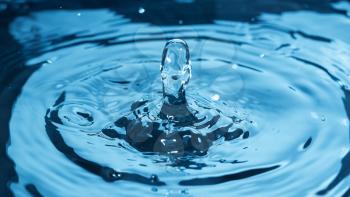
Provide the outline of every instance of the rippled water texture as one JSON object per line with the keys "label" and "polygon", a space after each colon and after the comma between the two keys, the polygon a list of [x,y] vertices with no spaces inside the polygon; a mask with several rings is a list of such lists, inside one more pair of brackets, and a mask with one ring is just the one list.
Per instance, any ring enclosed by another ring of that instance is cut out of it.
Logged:
{"label": "rippled water texture", "polygon": [[[202,19],[194,23],[188,9],[158,13],[157,4],[152,4],[155,8],[143,4],[119,11],[102,7],[70,10],[59,6],[49,10],[39,9],[16,15],[6,27],[10,36],[1,38],[0,42],[11,39],[18,44],[17,52],[6,50],[7,46],[1,43],[2,73],[1,107],[3,135],[2,146],[6,147],[2,162],[7,190],[16,196],[350,196],[350,160],[349,137],[350,95],[350,3],[345,2],[325,2],[331,11],[326,12],[305,8],[295,8],[278,11],[262,10],[249,20],[243,20],[245,12],[237,6],[237,11],[216,7],[217,14],[209,17],[206,12],[200,13],[201,7],[192,11]],[[178,124],[171,123],[176,117],[172,111],[162,117],[166,97],[163,91],[170,91],[161,84],[171,83],[160,74],[162,51],[166,42],[174,38],[180,38],[188,42],[191,70],[183,70],[186,81],[191,76],[186,88],[186,104],[176,107],[191,114],[180,120]],[[175,8],[196,5],[196,1],[181,1],[172,2]],[[237,16],[228,19],[219,15],[231,14]],[[20,69],[13,69],[22,60],[24,66]],[[134,18],[127,15],[132,11]],[[259,6],[251,3],[252,8]]]}

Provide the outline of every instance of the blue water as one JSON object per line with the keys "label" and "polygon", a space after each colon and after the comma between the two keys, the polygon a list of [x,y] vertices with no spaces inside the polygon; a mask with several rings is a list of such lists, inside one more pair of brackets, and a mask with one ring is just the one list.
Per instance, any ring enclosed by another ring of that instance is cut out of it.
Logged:
{"label": "blue water", "polygon": [[[350,164],[349,133],[350,101],[350,3],[346,1],[317,1],[313,3],[300,1],[269,1],[263,2],[247,1],[196,1],[178,0],[159,3],[149,1],[141,2],[103,1],[99,3],[87,2],[0,1],[0,37],[1,167],[1,196],[238,196],[350,196]],[[172,39],[183,39],[175,46],[165,44]]]}

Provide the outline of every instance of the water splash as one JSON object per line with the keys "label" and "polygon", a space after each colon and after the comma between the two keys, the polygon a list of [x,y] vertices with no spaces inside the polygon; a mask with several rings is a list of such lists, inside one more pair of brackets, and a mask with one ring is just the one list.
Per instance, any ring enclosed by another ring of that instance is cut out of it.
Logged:
{"label": "water splash", "polygon": [[190,55],[188,46],[186,42],[182,40],[178,39],[174,39],[167,42],[164,48],[162,57],[160,70],[162,79],[163,91],[164,102],[171,105],[185,104],[186,102],[185,93],[185,89],[191,77],[191,72]]}
{"label": "water splash", "polygon": [[[259,196],[282,196],[288,194],[292,196],[322,195],[339,196],[348,194],[349,177],[348,120],[349,105],[348,80],[348,37],[345,33],[347,19],[337,14],[330,15],[306,12],[285,13],[278,15],[265,14],[253,24],[228,21],[217,21],[213,24],[182,25],[181,37],[187,41],[191,51],[191,83],[184,80],[163,81],[159,73],[160,54],[166,39],[176,37],[173,32],[179,32],[178,26],[148,26],[144,24],[135,24],[107,10],[81,11],[83,17],[76,17],[77,10],[71,12],[67,11],[37,13],[32,17],[22,16],[11,25],[13,34],[23,46],[23,51],[31,57],[25,64],[34,72],[26,82],[12,110],[9,125],[11,140],[7,152],[16,165],[19,180],[10,184],[11,190],[18,196],[27,196],[28,192],[50,196],[54,191],[70,197],[72,190],[87,196],[99,195],[138,196],[142,194],[148,196],[172,194],[184,195],[181,191],[194,196],[222,194],[226,196],[254,195]],[[163,84],[169,84],[169,94],[178,99],[182,83],[186,92],[181,102],[172,102],[163,92]],[[315,20],[327,21],[342,28],[313,29]],[[180,73],[181,67],[187,59],[183,57],[179,64],[170,64],[170,75]],[[186,48],[183,44],[168,46],[175,50]],[[60,22],[63,18],[71,19],[64,28]],[[146,31],[135,33],[135,26]],[[92,21],[96,28],[90,29]],[[85,188],[93,183],[95,187]]]}
{"label": "water splash", "polygon": [[180,123],[188,122],[194,120],[194,116],[188,107],[185,90],[187,84],[188,84],[191,77],[191,70],[190,55],[188,46],[186,42],[182,40],[178,39],[174,39],[168,41],[165,45],[163,51],[160,69],[162,82],[163,98],[163,102],[161,110],[159,115],[160,117],[169,121],[169,129],[175,129],[171,124],[175,122]]}
{"label": "water splash", "polygon": [[[171,155],[175,157],[193,155],[201,156],[205,155],[214,142],[221,138],[228,140],[233,140],[243,135],[243,129],[235,127],[237,122],[243,121],[233,115],[229,116],[222,114],[224,109],[218,105],[213,105],[210,101],[206,101],[198,95],[189,101],[186,97],[185,89],[191,77],[191,66],[189,48],[187,44],[184,40],[176,39],[168,41],[165,45],[162,56],[160,69],[162,82],[162,91],[163,99],[160,104],[160,100],[156,98],[144,99],[134,102],[131,106],[131,110],[129,115],[119,118],[114,124],[118,129],[113,132],[120,133],[115,136],[127,141],[132,146],[143,153],[151,153]],[[103,133],[111,133],[114,129],[102,129]],[[120,129],[125,130],[125,137],[120,131]],[[160,108],[156,107],[161,104]]]}

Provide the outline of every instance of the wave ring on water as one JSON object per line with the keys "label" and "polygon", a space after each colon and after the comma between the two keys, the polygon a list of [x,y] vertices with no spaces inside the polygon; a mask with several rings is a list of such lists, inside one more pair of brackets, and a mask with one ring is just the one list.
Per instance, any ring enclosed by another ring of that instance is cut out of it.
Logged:
{"label": "wave ring on water", "polygon": [[[234,122],[231,132],[238,130],[229,141],[223,137],[213,141],[213,145],[195,152],[178,150],[176,154],[167,154],[173,150],[152,144],[144,150],[136,144],[148,139],[148,135],[140,135],[136,132],[126,132],[123,116],[132,121],[139,118],[147,123],[157,120],[172,121],[172,116],[161,119],[158,115],[162,108],[163,94],[159,66],[159,52],[166,38],[172,38],[172,32],[178,27],[164,27],[162,34],[157,34],[155,27],[144,27],[149,31],[136,39],[134,34],[113,35],[93,33],[100,37],[82,35],[68,41],[60,40],[42,49],[42,56],[28,60],[28,66],[39,65],[26,83],[14,107],[10,123],[11,137],[8,153],[15,163],[20,182],[11,184],[11,190],[20,193],[23,185],[32,184],[25,188],[35,188],[45,196],[54,191],[66,191],[67,186],[78,192],[83,192],[90,183],[96,184],[88,191],[122,195],[165,193],[174,188],[196,196],[219,191],[228,195],[258,194],[272,196],[278,196],[288,193],[303,196],[310,194],[344,194],[347,190],[349,158],[348,124],[349,102],[347,57],[349,45],[339,40],[329,39],[325,33],[295,26],[294,18],[322,18],[323,14],[311,13],[293,13],[281,16],[264,15],[258,23],[238,23],[226,21],[218,21],[210,25],[200,25],[190,27],[198,32],[198,36],[187,35],[185,29],[180,37],[185,39],[190,46],[203,46],[191,52],[192,78],[186,89],[186,98],[189,107],[203,113],[205,120],[215,122],[215,114],[222,113],[222,117],[239,117],[227,120]],[[49,38],[51,29],[64,35],[55,24],[44,22],[51,17],[64,15],[68,18],[72,13],[64,11],[57,13],[39,13],[33,18],[22,17],[21,24],[36,26],[42,38]],[[109,15],[107,11],[96,11],[91,14],[104,21],[115,21],[119,16]],[[198,135],[210,133],[219,122],[210,127],[208,123]],[[171,132],[173,127],[165,125],[162,129],[178,140],[176,132]],[[33,47],[37,42],[29,42],[21,37],[28,48]],[[109,28],[102,21],[98,29]],[[44,181],[42,174],[56,181]],[[80,20],[77,29],[85,29]],[[32,150],[23,149],[22,144],[30,146]],[[147,124],[133,124],[144,128]],[[213,109],[225,109],[214,113]],[[122,27],[128,26],[130,22],[125,22]],[[75,184],[53,184],[58,182]],[[28,157],[37,156],[35,161]]]}
{"label": "wave ring on water", "polygon": [[[241,128],[232,127],[236,124],[243,121],[237,117],[233,116],[229,117],[224,115],[220,108],[209,108],[212,104],[208,102],[204,103],[205,98],[197,99],[189,104],[186,98],[185,92],[185,88],[191,76],[191,68],[189,50],[187,45],[183,40],[175,39],[167,42],[163,52],[161,67],[161,73],[163,84],[163,103],[150,103],[146,100],[134,102],[130,108],[131,119],[127,116],[120,118],[114,122],[114,126],[118,127],[118,129],[108,128],[104,128],[97,133],[108,136],[111,139],[116,139],[124,140],[137,150],[150,154],[155,154],[160,153],[175,158],[175,162],[180,159],[189,161],[191,156],[205,156],[210,146],[222,137],[225,141],[235,140],[242,135],[244,139],[249,137],[249,131],[244,132]],[[89,171],[99,175],[104,179],[108,181],[125,180],[160,186],[165,184],[154,175],[150,179],[139,175],[116,171],[111,168],[102,166],[94,162],[84,159],[75,152],[73,148],[67,145],[64,140],[55,124],[64,124],[62,119],[68,119],[67,124],[74,122],[80,126],[91,126],[94,120],[91,113],[83,109],[73,111],[79,118],[72,119],[67,112],[61,112],[67,104],[65,104],[65,92],[57,100],[53,110],[47,112],[46,119],[46,129],[49,136],[54,145],[72,161]],[[227,181],[246,176],[247,177],[259,174],[277,168],[276,167],[252,170],[219,178]],[[203,181],[182,181],[181,184],[187,184],[187,182],[195,182],[191,184],[199,184]],[[160,111],[153,106],[161,104]],[[206,182],[210,183],[212,178],[206,178]],[[121,129],[126,129],[123,133],[117,131]],[[68,114],[60,117],[60,113]],[[202,100],[201,106],[197,104]],[[160,102],[156,98],[154,102]]]}

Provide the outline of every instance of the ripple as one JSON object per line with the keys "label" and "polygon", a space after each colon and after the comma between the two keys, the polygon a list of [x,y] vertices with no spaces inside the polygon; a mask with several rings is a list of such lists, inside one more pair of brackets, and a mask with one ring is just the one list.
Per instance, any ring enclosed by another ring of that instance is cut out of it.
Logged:
{"label": "ripple", "polygon": [[[23,45],[30,58],[26,66],[42,65],[29,78],[16,102],[10,123],[11,143],[8,148],[8,153],[16,165],[19,182],[10,184],[14,193],[20,195],[24,187],[31,193],[46,195],[58,192],[68,196],[72,191],[86,193],[86,185],[95,184],[89,190],[89,195],[136,195],[173,194],[198,196],[211,194],[234,195],[279,196],[287,194],[301,196],[321,194],[336,195],[348,193],[349,145],[349,56],[349,41],[341,28],[327,28],[313,25],[312,21],[325,21],[337,27],[349,22],[348,18],[335,14],[322,14],[308,11],[286,12],[279,15],[263,14],[256,23],[247,23],[218,20],[211,24],[204,24],[173,26],[158,26],[133,22],[122,16],[103,9],[90,11],[82,9],[78,18],[75,11],[51,11],[34,13],[32,17],[19,17],[11,24],[13,36]],[[139,127],[129,128],[123,116],[136,121],[138,117],[158,123],[158,127],[162,126],[157,114],[161,109],[162,90],[159,69],[161,50],[167,39],[177,37],[187,40],[192,56],[192,78],[187,88],[189,106],[193,108],[204,121],[194,127],[184,126],[192,136],[190,143],[196,150],[204,150],[202,154],[185,154],[187,146],[181,146],[181,155],[165,154],[175,150],[166,148],[160,143],[183,143],[185,134],[180,132],[166,137],[159,134],[158,141],[150,141],[149,134],[156,125],[152,123],[152,129],[139,133],[140,128],[151,128],[144,122],[138,122]],[[210,147],[203,148],[201,133],[209,134],[222,126],[231,124],[231,132],[216,136]],[[61,18],[72,19],[62,27]],[[42,177],[49,177],[51,181],[44,181]],[[229,120],[221,117],[236,117]],[[28,30],[35,29],[35,35]],[[30,145],[30,151],[23,146]],[[143,15],[149,12],[144,8]]]}

